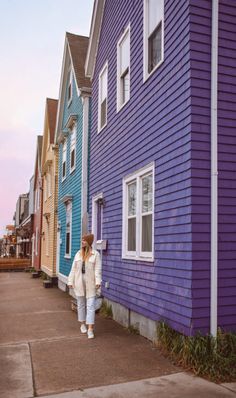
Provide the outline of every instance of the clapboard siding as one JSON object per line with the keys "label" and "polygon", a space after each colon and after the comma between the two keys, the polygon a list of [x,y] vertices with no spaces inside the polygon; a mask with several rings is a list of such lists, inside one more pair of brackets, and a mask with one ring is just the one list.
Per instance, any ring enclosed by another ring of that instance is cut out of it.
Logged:
{"label": "clapboard siding", "polygon": [[[63,116],[62,127],[63,130],[70,115],[77,115],[76,150],[76,168],[70,175],[70,134],[68,135],[67,142],[66,180],[62,181],[62,143],[59,147],[59,190],[58,209],[59,213],[58,217],[61,224],[61,238],[60,253],[59,272],[67,276],[70,271],[74,256],[80,247],[81,235],[81,181],[82,159],[82,152],[83,108],[81,99],[78,95],[74,78],[73,76],[72,87],[72,101],[68,108],[67,98],[68,82],[67,83]],[[66,209],[65,204],[60,200],[66,195],[73,195],[72,204],[72,227],[71,250],[71,258],[65,258],[66,228]]]}
{"label": "clapboard siding", "polygon": [[191,153],[192,159],[192,177],[191,181],[192,185],[192,266],[193,324],[193,333],[200,329],[203,332],[209,332],[210,296],[210,193],[210,128],[211,121],[210,118],[211,72],[211,2],[204,0],[190,0],[190,18],[191,24],[190,31],[191,43],[190,41],[191,53],[191,85],[192,89],[191,93],[192,115],[192,149]]}
{"label": "clapboard siding", "polygon": [[[108,250],[103,253],[103,282],[110,280],[110,290],[103,289],[105,296],[123,305],[154,320],[165,318],[177,329],[190,334],[191,328],[192,300],[191,294],[192,272],[191,184],[191,82],[189,33],[189,6],[187,1],[165,1],[165,61],[147,81],[143,83],[143,1],[134,2],[122,0],[118,2],[106,0],[96,62],[92,90],[92,111],[90,150],[90,215],[91,213],[91,197],[102,191],[106,202],[103,217],[103,238],[108,240]],[[155,165],[155,258],[153,263],[122,259],[122,182],[124,177],[146,165],[153,161]],[[131,94],[129,102],[117,113],[116,108],[116,47],[123,30],[130,22],[131,28]],[[98,135],[97,130],[98,104],[98,74],[108,60],[108,112],[107,125]]]}
{"label": "clapboard siding", "polygon": [[219,68],[218,79],[219,83],[218,104],[219,154],[218,162],[219,180],[219,283],[219,291],[218,322],[220,327],[227,329],[236,330],[236,137],[235,133],[236,129],[236,118],[235,114],[236,104],[236,73],[235,69],[236,57],[236,7],[235,2],[227,0],[220,0],[219,8],[220,12],[219,23]]}

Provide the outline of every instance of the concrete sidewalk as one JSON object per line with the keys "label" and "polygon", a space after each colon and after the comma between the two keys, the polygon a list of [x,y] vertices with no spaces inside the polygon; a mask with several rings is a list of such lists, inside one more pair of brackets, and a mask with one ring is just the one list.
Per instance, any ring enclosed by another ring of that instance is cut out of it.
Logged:
{"label": "concrete sidewalk", "polygon": [[33,279],[29,273],[0,273],[0,398],[30,398],[38,396],[46,396],[62,398],[109,397],[115,398],[126,397],[167,397],[166,391],[170,391],[168,397],[195,397],[197,392],[203,395],[203,391],[209,391],[208,397],[233,397],[235,393],[227,388],[210,383],[182,372],[161,355],[159,351],[149,342],[140,336],[132,335],[122,327],[113,321],[98,316],[96,320],[96,339],[88,340],[86,336],[81,335],[75,313],[70,310],[70,297],[56,288],[50,289],[44,289],[41,280]]}

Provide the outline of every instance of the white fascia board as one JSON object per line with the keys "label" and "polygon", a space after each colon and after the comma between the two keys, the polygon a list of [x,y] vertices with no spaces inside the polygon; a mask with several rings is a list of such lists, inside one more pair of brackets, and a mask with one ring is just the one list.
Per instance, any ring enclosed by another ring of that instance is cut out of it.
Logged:
{"label": "white fascia board", "polygon": [[[69,48],[69,45],[67,37],[65,37],[65,41],[64,48],[62,66],[60,83],[59,96],[58,109],[56,121],[56,126],[54,140],[54,142],[55,146],[58,142],[58,138],[60,134],[60,127],[62,123],[62,119],[64,110],[65,96],[67,77],[66,69],[67,69],[69,62],[69,57],[70,57],[71,64],[73,68],[72,62],[71,55]],[[74,69],[73,72],[74,74]]]}
{"label": "white fascia board", "polygon": [[85,73],[86,77],[89,77],[92,81],[93,77],[96,60],[97,53],[100,34],[102,22],[104,8],[105,4],[105,0],[95,0],[94,5],[91,24],[89,38],[89,42],[87,54],[85,64]]}
{"label": "white fascia board", "polygon": [[63,54],[63,58],[62,65],[60,82],[59,95],[58,109],[56,121],[55,135],[54,138],[54,145],[58,144],[57,143],[58,137],[60,133],[59,129],[59,125],[61,125],[62,113],[64,109],[64,103],[65,85],[64,79],[65,71],[65,67],[68,44],[67,38],[65,37],[64,49]]}
{"label": "white fascia board", "polygon": [[[69,43],[68,44],[68,49],[70,57],[72,72],[72,80],[74,77],[75,85],[76,83],[77,94],[79,98],[81,94],[80,87],[79,89],[77,81],[74,68],[73,61],[71,54]],[[73,97],[73,93],[72,91],[72,95]]]}

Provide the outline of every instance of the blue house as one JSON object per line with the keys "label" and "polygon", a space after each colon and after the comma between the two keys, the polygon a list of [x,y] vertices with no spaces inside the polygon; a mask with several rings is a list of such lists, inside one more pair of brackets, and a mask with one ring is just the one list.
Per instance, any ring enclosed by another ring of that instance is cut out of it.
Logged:
{"label": "blue house", "polygon": [[217,327],[232,331],[236,329],[236,173],[235,109],[236,103],[235,67],[236,2],[225,0],[208,1],[204,0],[95,0],[85,72],[92,80],[92,111],[90,153],[89,198],[90,225],[95,235],[98,247],[103,246],[103,293],[107,301],[112,305],[114,318],[125,325],[135,324],[142,334],[150,338],[156,338],[156,321],[164,319],[175,329],[188,335],[194,334],[199,331],[216,335]]}
{"label": "blue house", "polygon": [[59,145],[58,208],[57,245],[57,267],[58,285],[62,290],[66,291],[67,277],[70,271],[74,256],[80,247],[82,234],[87,232],[88,211],[87,207],[88,173],[88,143],[89,127],[90,95],[91,91],[89,78],[85,78],[84,71],[84,66],[88,43],[88,38],[76,35],[66,32],[62,69],[57,120],[55,135],[55,145]]}

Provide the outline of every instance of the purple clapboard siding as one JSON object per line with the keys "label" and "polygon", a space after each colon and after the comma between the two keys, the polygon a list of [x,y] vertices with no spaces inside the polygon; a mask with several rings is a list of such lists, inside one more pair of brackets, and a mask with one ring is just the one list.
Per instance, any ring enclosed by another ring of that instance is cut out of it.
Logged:
{"label": "purple clapboard siding", "polygon": [[219,288],[218,297],[219,301],[218,312],[218,322],[221,327],[227,330],[232,330],[236,331],[236,115],[235,111],[236,107],[236,72],[235,68],[236,60],[236,5],[234,1],[230,0],[220,0],[219,9],[219,69],[218,80],[219,84],[218,105],[218,120],[219,142],[218,152],[219,156],[219,230]]}
{"label": "purple clapboard siding", "polygon": [[[190,85],[189,8],[187,1],[176,2],[172,1],[165,1],[165,61],[147,81],[143,83],[143,1],[122,0],[118,2],[106,0],[97,55],[92,90],[93,107],[90,151],[90,198],[99,192],[103,192],[106,203],[103,212],[103,238],[108,240],[108,250],[103,253],[103,281],[110,280],[110,290],[103,290],[106,297],[154,320],[166,319],[177,329],[186,333],[191,333],[192,300],[191,296],[192,252],[191,215],[191,118]],[[143,261],[122,260],[122,178],[132,172],[137,170],[151,162],[155,162],[155,259],[153,263]],[[116,45],[124,29],[130,23],[131,33],[131,64],[130,68],[131,80],[130,100],[118,114],[116,110]],[[108,59],[108,111],[107,126],[97,135],[97,120],[98,74]]]}
{"label": "purple clapboard siding", "polygon": [[[103,253],[103,282],[110,281],[110,289],[102,289],[106,297],[153,320],[165,319],[177,330],[187,334],[194,334],[199,330],[208,333],[210,325],[210,260],[211,162],[210,158],[211,136],[210,104],[211,86],[211,2],[207,0],[165,0],[164,21],[164,63],[143,83],[143,0],[122,0],[116,1],[106,0],[101,28],[92,87],[92,118],[91,125],[89,193],[90,215],[92,214],[92,197],[102,191],[106,203],[103,209],[102,238],[108,240],[108,250]],[[219,326],[228,329],[235,328],[236,308],[235,276],[236,250],[236,194],[235,173],[236,169],[235,118],[236,87],[234,70],[236,51],[232,34],[236,35],[235,28],[236,3],[228,0],[220,0],[219,38],[219,237]],[[155,166],[154,263],[122,259],[122,183],[124,177],[146,165],[153,161]],[[117,114],[116,105],[116,94],[117,42],[130,22],[130,74],[131,86],[129,102]],[[98,135],[98,77],[102,68],[108,60],[108,113],[106,126]]]}

